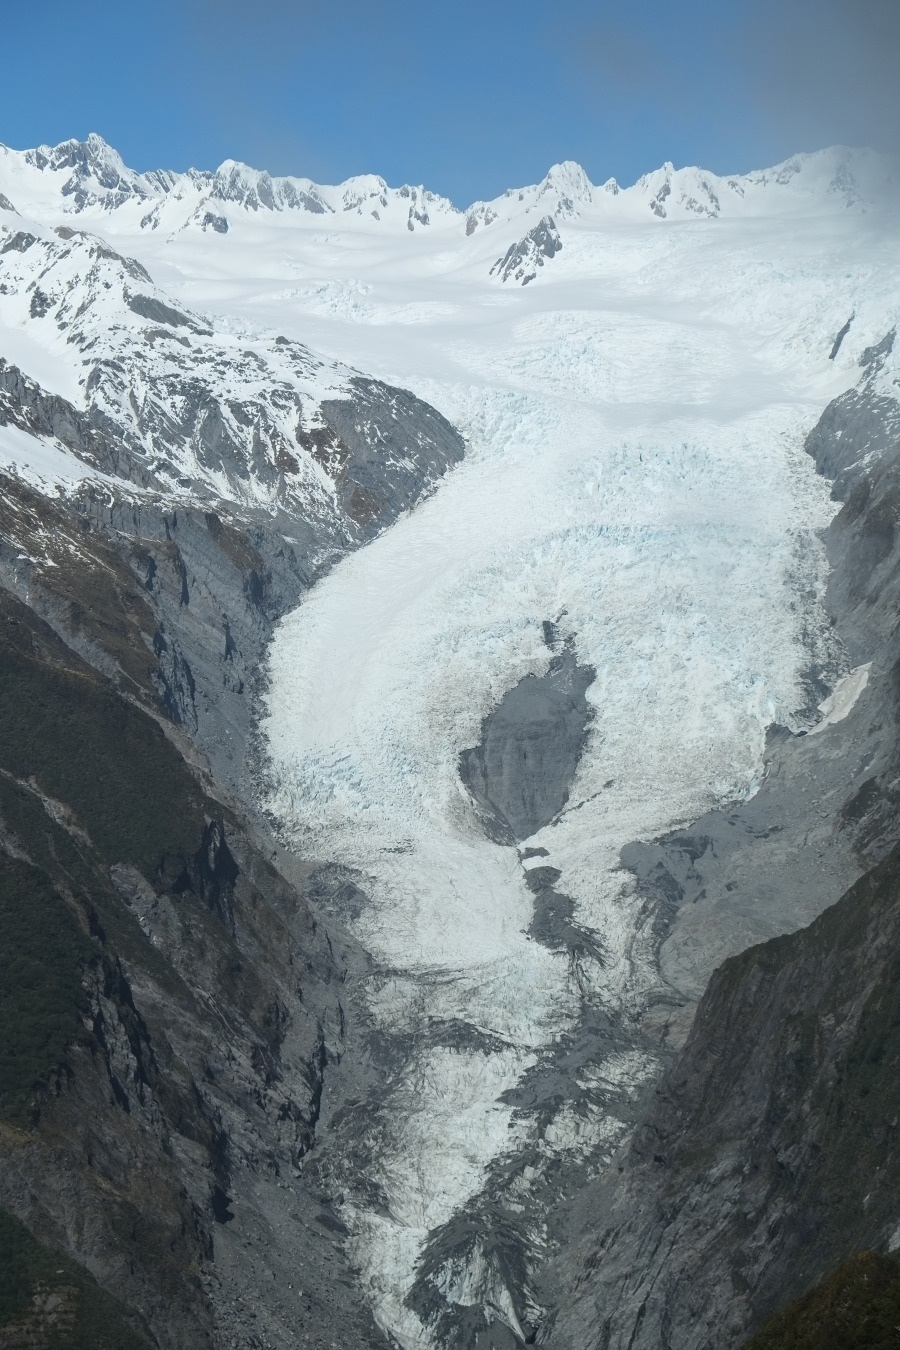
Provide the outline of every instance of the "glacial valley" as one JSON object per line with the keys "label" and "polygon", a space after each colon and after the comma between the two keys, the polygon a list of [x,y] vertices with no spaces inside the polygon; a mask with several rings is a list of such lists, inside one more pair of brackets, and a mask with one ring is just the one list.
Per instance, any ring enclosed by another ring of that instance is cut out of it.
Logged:
{"label": "glacial valley", "polygon": [[[900,1211],[875,1173],[893,1166],[893,1098],[866,1127],[885,1154],[835,1190],[809,1241],[812,1158],[833,1124],[816,1096],[891,976],[897,784],[900,396],[898,198],[892,166],[871,153],[835,148],[732,179],[668,164],[629,187],[593,185],[575,163],[464,212],[429,191],[365,176],[331,188],[227,163],[214,173],[133,173],[101,138],[20,152],[0,147],[0,575],[7,618],[8,706],[23,709],[0,774],[0,840],[4,863],[79,930],[77,1031],[57,1038],[30,1079],[0,1077],[0,1206],[119,1301],[135,1334],[160,1347],[395,1345],[405,1350],[735,1349],[763,1319],[862,1247],[895,1247]],[[787,1050],[766,1056],[791,1017],[836,1017],[846,1040],[812,1039],[791,1101],[808,1100],[802,1146],[778,1114],[786,1171],[759,1187]],[[103,833],[113,806],[58,769],[64,752],[122,780],[133,847]],[[97,702],[69,741],[79,687]],[[810,1004],[794,1006],[786,969],[800,969]],[[125,1258],[106,1233],[131,1231]]]}

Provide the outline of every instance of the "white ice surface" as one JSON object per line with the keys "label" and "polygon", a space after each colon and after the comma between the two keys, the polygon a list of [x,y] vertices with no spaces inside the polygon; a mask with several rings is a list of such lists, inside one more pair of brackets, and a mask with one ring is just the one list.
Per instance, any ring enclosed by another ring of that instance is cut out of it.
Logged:
{"label": "white ice surface", "polygon": [[[617,864],[619,849],[756,788],[766,727],[803,703],[799,676],[807,660],[795,596],[824,582],[824,559],[816,536],[835,509],[801,442],[823,405],[850,380],[826,361],[831,338],[868,268],[845,247],[850,232],[812,229],[806,246],[758,228],[722,230],[712,239],[693,226],[665,239],[640,231],[574,236],[566,270],[514,295],[498,296],[458,275],[418,281],[423,322],[413,343],[382,276],[363,296],[369,312],[314,305],[317,343],[346,351],[350,332],[355,359],[409,385],[436,404],[470,439],[470,455],[426,504],[365,550],[343,562],[281,626],[271,651],[268,730],[274,784],[269,804],[305,853],[337,856],[361,870],[370,903],[356,932],[385,964],[407,974],[372,1004],[383,1025],[416,1027],[423,1016],[463,1019],[531,1051],[547,1044],[576,1018],[585,987],[613,1010],[636,1006],[658,978],[640,945],[637,905]],[[578,988],[567,961],[526,937],[532,904],[515,851],[484,842],[459,789],[458,752],[477,741],[481,720],[508,687],[548,663],[540,624],[549,617],[574,636],[579,657],[598,672],[586,695],[596,714],[566,812],[528,843],[545,846],[581,921],[605,947],[606,965],[583,970]],[[429,1338],[403,1303],[435,1197],[461,1204],[477,1190],[489,1158],[469,1152],[467,1170],[451,1161],[471,1138],[465,1115],[424,1106],[414,1134],[399,1130],[388,1160],[391,1217],[359,1215],[359,1253],[379,1319],[410,1347]],[[610,1118],[571,1120],[563,1112],[544,1134],[544,1149],[614,1146],[618,1128]],[[489,1153],[511,1147],[503,1128],[479,1134]],[[431,1052],[407,1070],[420,1086],[433,1070]],[[457,1056],[471,1071],[479,1055]]]}

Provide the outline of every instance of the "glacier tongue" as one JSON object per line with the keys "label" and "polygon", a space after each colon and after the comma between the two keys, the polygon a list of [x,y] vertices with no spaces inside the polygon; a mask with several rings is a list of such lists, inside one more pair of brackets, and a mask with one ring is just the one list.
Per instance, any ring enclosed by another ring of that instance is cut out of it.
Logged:
{"label": "glacier tongue", "polygon": [[[417,1242],[475,1193],[493,1156],[513,1147],[512,1116],[497,1103],[538,1051],[575,1024],[585,994],[618,1009],[640,1002],[658,982],[649,962],[636,959],[634,919],[617,864],[618,848],[747,790],[760,763],[764,727],[800,702],[797,677],[805,656],[789,606],[796,536],[826,522],[831,513],[821,481],[801,459],[796,409],[781,405],[735,420],[674,421],[634,428],[624,441],[595,410],[568,410],[562,402],[517,395],[508,435],[474,443],[472,456],[430,501],[367,549],[342,563],[282,625],[271,652],[267,724],[273,786],[268,804],[303,853],[336,854],[362,874],[368,901],[354,927],[384,966],[403,975],[372,998],[372,1011],[384,1029],[413,1035],[421,1024],[462,1021],[507,1043],[486,1058],[484,1050],[414,1048],[388,1108],[398,1123],[378,1164],[397,1234],[387,1238],[384,1220],[358,1213],[363,1255],[386,1325],[410,1344],[418,1343],[395,1296],[414,1273],[396,1264],[418,1254]],[[568,957],[530,940],[531,900],[515,850],[485,841],[460,790],[456,762],[498,696],[523,676],[547,668],[541,623],[549,615],[574,635],[580,659],[598,672],[587,692],[595,716],[567,810],[529,843],[544,845],[604,957],[576,973]],[[506,391],[445,391],[463,426],[510,397]]]}

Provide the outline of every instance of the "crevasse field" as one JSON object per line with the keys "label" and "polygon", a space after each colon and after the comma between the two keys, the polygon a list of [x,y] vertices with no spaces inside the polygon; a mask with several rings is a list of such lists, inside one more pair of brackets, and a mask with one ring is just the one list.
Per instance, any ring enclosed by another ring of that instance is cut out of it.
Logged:
{"label": "crevasse field", "polygon": [[[619,849],[756,790],[767,726],[794,725],[806,698],[801,675],[823,651],[827,624],[808,597],[823,594],[827,567],[818,534],[836,510],[802,443],[827,402],[859,379],[859,358],[898,318],[898,268],[881,213],[858,206],[835,157],[799,157],[790,168],[728,181],[670,168],[625,191],[592,188],[576,166],[558,166],[541,186],[472,209],[475,226],[434,199],[427,228],[406,220],[404,203],[329,216],[242,214],[227,239],[173,228],[127,242],[172,295],[252,331],[279,331],[424,396],[468,437],[469,454],[426,501],[376,541],[342,561],[281,624],[270,652],[263,727],[269,750],[267,806],[302,856],[353,868],[369,903],[345,919],[377,963],[366,996],[375,1023],[412,1047],[382,1109],[381,1152],[370,1162],[388,1204],[374,1207],[347,1185],[343,1210],[379,1321],[407,1348],[428,1344],[428,1332],[405,1301],[429,1235],[481,1189],[491,1163],[533,1137],[539,1126],[501,1099],[593,1002],[622,1018],[639,1015],[662,980]],[[457,775],[459,752],[478,743],[483,717],[520,678],[548,669],[543,621],[552,619],[596,675],[586,694],[594,716],[566,809],[526,845],[543,849],[603,960],[548,949],[527,935],[533,904],[520,851],[485,839]],[[601,1108],[578,1116],[567,1106],[539,1130],[545,1156],[614,1146],[624,1127]],[[553,214],[563,245],[524,286],[489,269],[546,214]],[[515,1313],[488,1260],[443,1268],[443,1296],[460,1304],[491,1294],[515,1324]],[[594,1069],[607,1090],[626,1095],[657,1066],[649,1054],[617,1052]],[[436,1047],[415,1034],[430,1023],[463,1022],[492,1038],[471,1048]],[[831,345],[852,314],[854,322],[833,361]]]}

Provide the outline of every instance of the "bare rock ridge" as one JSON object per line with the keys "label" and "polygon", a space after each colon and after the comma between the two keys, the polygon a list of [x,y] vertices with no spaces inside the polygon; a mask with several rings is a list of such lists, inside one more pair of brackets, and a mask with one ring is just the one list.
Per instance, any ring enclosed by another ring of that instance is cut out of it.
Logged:
{"label": "bare rock ridge", "polygon": [[459,765],[460,775],[473,800],[486,833],[497,842],[507,844],[524,840],[552,821],[568,800],[569,788],[585,743],[591,712],[584,695],[595,676],[592,668],[578,664],[573,641],[559,642],[552,622],[544,624],[548,645],[556,649],[546,676],[528,676],[506,693],[484,722],[480,744],[461,753]]}
{"label": "bare rock ridge", "polygon": [[[898,1180],[897,1101],[900,908],[896,849],[808,928],[749,950],[725,963],[713,976],[685,1051],[667,1079],[634,1141],[623,1182],[614,1185],[606,1230],[578,1252],[593,1308],[584,1321],[586,1299],[572,1316],[562,1316],[554,1342],[592,1344],[703,1347],[739,1345],[749,1330],[860,1249],[887,1249],[896,1241]],[[641,1268],[623,1269],[625,1252],[629,1261],[642,1254]]]}
{"label": "bare rock ridge", "polygon": [[[552,1347],[603,1346],[609,1350],[723,1350],[738,1346],[763,1320],[861,1248],[893,1248],[900,1217],[896,1201],[896,1039],[898,886],[896,788],[900,766],[897,689],[900,563],[894,502],[900,489],[898,404],[867,391],[865,375],[860,388],[830,404],[807,443],[844,504],[826,534],[832,566],[827,602],[849,666],[869,665],[869,681],[846,718],[809,736],[772,731],[765,780],[754,798],[651,845],[631,845],[622,855],[649,896],[670,904],[671,924],[661,950],[661,969],[683,998],[701,1000],[687,1044],[668,1071],[617,1167],[583,1192],[567,1216],[567,1236],[552,1273],[562,1287],[541,1339]],[[762,941],[721,964],[723,955]]]}
{"label": "bare rock ridge", "polygon": [[511,245],[504,256],[498,260],[490,269],[491,276],[496,272],[502,282],[512,279],[524,286],[536,278],[538,268],[545,266],[545,259],[552,259],[562,248],[562,243],[552,216],[545,216],[519,241]]}
{"label": "bare rock ridge", "polygon": [[[365,1313],[328,1270],[334,1257],[316,1221],[328,1202],[286,1185],[314,1139],[324,1072],[346,1035],[342,985],[355,957],[325,934],[301,897],[265,856],[270,850],[234,809],[191,771],[189,749],[153,708],[153,686],[144,679],[145,708],[81,658],[31,609],[2,591],[3,751],[0,761],[4,1052],[0,1066],[0,1208],[17,1216],[42,1243],[77,1260],[120,1302],[136,1329],[157,1346],[190,1347],[283,1341],[289,1324],[296,1343],[315,1345],[322,1326],[340,1315],[365,1344],[378,1340]],[[296,1225],[295,1257],[308,1244],[303,1301],[292,1289],[293,1270],[281,1263],[279,1230]],[[136,594],[131,607],[119,606],[120,637],[131,638],[143,614]],[[78,579],[84,596],[102,597],[103,580],[87,565]],[[264,1304],[258,1302],[263,1275],[269,1281]]]}

